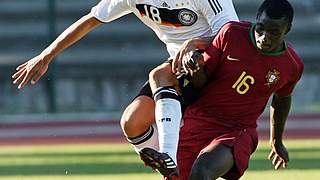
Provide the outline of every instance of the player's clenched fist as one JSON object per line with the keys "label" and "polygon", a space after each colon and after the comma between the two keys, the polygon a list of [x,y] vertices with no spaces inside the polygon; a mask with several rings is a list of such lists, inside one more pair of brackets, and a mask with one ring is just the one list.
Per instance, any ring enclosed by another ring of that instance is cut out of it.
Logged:
{"label": "player's clenched fist", "polygon": [[187,57],[190,52],[195,50],[196,46],[194,40],[190,39],[192,40],[188,40],[183,43],[180,49],[177,53],[176,56],[173,61],[172,66],[172,71],[176,74],[178,74],[182,72],[183,71],[182,67],[183,69],[182,62],[183,64],[183,59]]}
{"label": "player's clenched fist", "polygon": [[19,90],[20,89],[24,87],[30,80],[31,82],[31,84],[35,84],[43,75],[47,71],[49,62],[51,62],[49,60],[45,60],[43,56],[42,58],[42,55],[38,55],[32,59],[20,65],[16,68],[16,73],[12,75],[13,80],[13,84],[19,85],[18,86]]}
{"label": "player's clenched fist", "polygon": [[188,53],[184,56],[184,57],[182,61],[182,65],[183,69],[186,73],[191,74],[191,75],[201,69],[199,67],[204,65],[203,55],[202,57],[201,51],[192,51]]}
{"label": "player's clenched fist", "polygon": [[182,65],[190,62],[186,62],[190,60],[190,56],[194,54],[195,51],[202,52],[206,49],[208,48],[208,46],[212,43],[213,37],[208,37],[204,38],[194,38],[187,40],[181,45],[180,49],[173,60],[172,65],[172,72],[176,74],[179,74],[186,71],[185,67]]}

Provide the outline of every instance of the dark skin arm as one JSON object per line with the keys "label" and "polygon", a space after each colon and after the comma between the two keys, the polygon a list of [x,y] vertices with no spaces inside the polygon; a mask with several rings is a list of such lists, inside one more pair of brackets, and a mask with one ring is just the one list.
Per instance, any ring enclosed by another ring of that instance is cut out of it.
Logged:
{"label": "dark skin arm", "polygon": [[190,52],[190,58],[187,58],[183,59],[182,64],[183,70],[190,74],[192,83],[195,88],[200,89],[206,84],[208,79],[207,74],[205,70],[204,63],[203,55],[198,51],[194,51]]}
{"label": "dark skin arm", "polygon": [[279,169],[281,167],[286,168],[288,164],[289,160],[289,157],[288,152],[282,141],[282,137],[284,130],[286,121],[290,110],[291,104],[291,95],[285,97],[281,97],[276,94],[272,97],[272,101],[270,111],[270,139],[271,151],[268,157],[268,159],[272,161],[272,163],[275,167],[275,169]]}

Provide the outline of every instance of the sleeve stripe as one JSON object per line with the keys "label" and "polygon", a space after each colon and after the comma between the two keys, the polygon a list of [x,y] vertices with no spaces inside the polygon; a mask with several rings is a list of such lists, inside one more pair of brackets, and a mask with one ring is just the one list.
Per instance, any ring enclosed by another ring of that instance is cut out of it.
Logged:
{"label": "sleeve stripe", "polygon": [[217,15],[217,13],[214,7],[213,6],[212,2],[211,1],[213,0],[208,0],[209,3],[214,12],[215,15]]}
{"label": "sleeve stripe", "polygon": [[219,14],[222,10],[222,8],[218,0],[208,0],[209,3],[214,12],[215,15]]}
{"label": "sleeve stripe", "polygon": [[223,10],[221,5],[220,4],[218,0],[215,0],[215,1],[218,5],[220,9],[220,12]]}

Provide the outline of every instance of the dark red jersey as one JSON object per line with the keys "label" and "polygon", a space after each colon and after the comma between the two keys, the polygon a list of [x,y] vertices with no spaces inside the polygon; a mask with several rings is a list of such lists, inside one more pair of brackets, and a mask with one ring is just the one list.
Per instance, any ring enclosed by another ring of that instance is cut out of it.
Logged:
{"label": "dark red jersey", "polygon": [[204,54],[205,62],[205,66],[209,76],[209,81],[202,91],[201,96],[197,101],[185,110],[184,118],[199,119],[206,126],[209,122],[212,126],[227,128],[237,128],[256,127],[256,121],[263,111],[270,96],[275,93],[281,96],[287,96],[291,94],[295,85],[301,77],[303,70],[303,63],[291,46],[284,43],[283,51],[267,54],[260,51],[255,47],[254,30],[255,24],[247,22],[229,22],[219,32],[212,44]]}

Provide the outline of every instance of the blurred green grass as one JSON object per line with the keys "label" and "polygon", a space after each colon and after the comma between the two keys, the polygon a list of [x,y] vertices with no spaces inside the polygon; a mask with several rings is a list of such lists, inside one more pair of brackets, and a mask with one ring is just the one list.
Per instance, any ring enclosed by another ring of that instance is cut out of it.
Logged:
{"label": "blurred green grass", "polygon": [[[150,169],[144,167],[136,154],[128,144],[60,144],[62,145],[6,146],[0,147],[0,179],[17,180],[92,180],[103,180],[157,180],[162,177]],[[316,180],[320,179],[320,140],[291,140],[286,142],[290,155],[290,163],[288,169],[275,171],[270,163],[266,158],[270,150],[267,141],[260,142],[259,147],[252,157],[250,162],[249,169],[243,177],[242,180],[255,180],[259,179],[268,180]]]}

